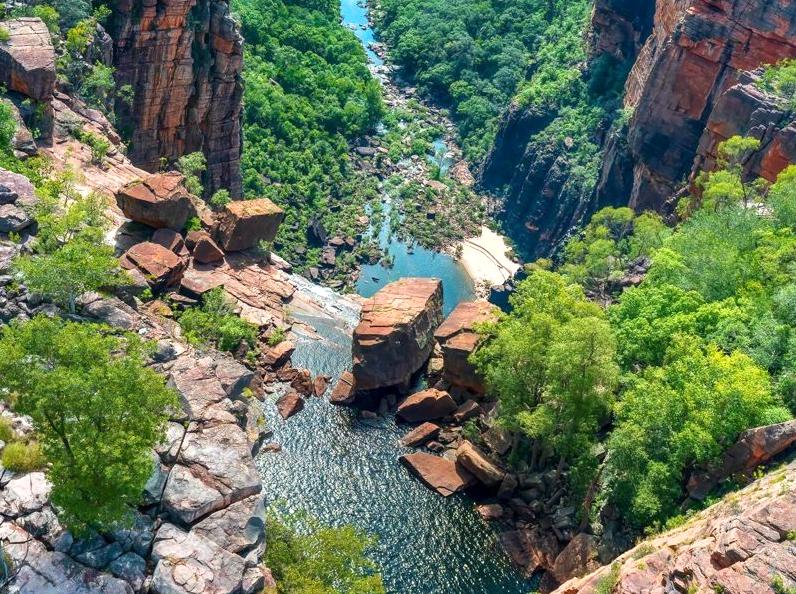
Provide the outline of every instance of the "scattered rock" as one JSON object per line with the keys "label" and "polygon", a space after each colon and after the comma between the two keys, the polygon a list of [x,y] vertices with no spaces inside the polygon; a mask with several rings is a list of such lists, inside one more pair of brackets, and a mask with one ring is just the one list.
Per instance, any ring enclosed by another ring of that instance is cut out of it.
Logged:
{"label": "scattered rock", "polygon": [[23,17],[3,21],[3,29],[8,32],[9,38],[7,42],[0,42],[0,84],[9,90],[18,92],[37,101],[48,102],[52,97],[56,83],[55,52],[48,29],[44,22],[39,18]]}
{"label": "scattered rock", "polygon": [[344,371],[341,375],[331,394],[329,399],[332,404],[339,405],[348,405],[354,402],[356,390],[355,387],[355,381],[352,373],[348,371]]}
{"label": "scattered rock", "polygon": [[277,400],[276,405],[280,416],[285,420],[303,410],[305,402],[297,392],[289,392]]}
{"label": "scattered rock", "polygon": [[225,251],[238,251],[256,247],[260,241],[272,242],[284,217],[284,211],[266,198],[253,200],[234,201],[226,205],[221,217],[217,233],[218,240]]}
{"label": "scattered rock", "polygon": [[445,392],[432,388],[414,394],[405,399],[398,407],[397,412],[397,416],[405,421],[413,423],[433,420],[445,417],[455,411],[457,407],[455,402],[447,392]]}
{"label": "scattered rock", "polygon": [[563,583],[570,579],[582,576],[599,568],[600,564],[598,550],[598,540],[595,536],[584,533],[580,533],[572,539],[557,557],[551,571],[552,575],[559,583]]}
{"label": "scattered rock", "polygon": [[172,229],[164,228],[160,228],[155,231],[151,239],[152,242],[162,246],[180,256],[187,256],[188,252],[184,241],[182,235]]}
{"label": "scattered rock", "polygon": [[223,261],[224,257],[224,253],[206,231],[191,231],[186,238],[186,242],[191,249],[194,259],[201,264],[210,264]]}
{"label": "scattered rock", "polygon": [[167,228],[177,231],[183,229],[188,219],[196,215],[196,211],[189,194],[183,185],[184,177],[178,173],[160,173],[151,175],[143,181],[134,182],[122,188],[116,195],[117,204],[127,218],[154,228]]}
{"label": "scattered rock", "polygon": [[475,328],[478,324],[495,320],[499,311],[497,307],[485,301],[461,302],[436,331],[434,336],[441,348],[443,357],[443,377],[452,384],[466,388],[480,394],[485,390],[483,380],[468,359],[479,343],[480,338]]}
{"label": "scattered rock", "polygon": [[264,365],[274,367],[278,367],[287,362],[290,358],[295,350],[295,344],[289,341],[283,341],[273,347],[262,345],[261,348],[261,360]]}
{"label": "scattered rock", "polygon": [[328,387],[329,382],[330,378],[324,375],[318,375],[313,381],[313,395],[317,397],[322,397],[325,393]]}
{"label": "scattered rock", "polygon": [[436,438],[440,431],[440,427],[433,423],[425,422],[405,435],[401,440],[401,445],[408,447],[419,447]]}
{"label": "scattered rock", "polygon": [[450,496],[474,484],[475,478],[468,472],[450,460],[421,452],[401,456],[400,461],[418,478],[427,486],[444,497]]}
{"label": "scattered rock", "polygon": [[19,206],[12,204],[5,204],[0,206],[0,233],[5,233],[18,232],[28,227],[33,224],[34,220],[30,214],[24,209]]}
{"label": "scattered rock", "polygon": [[458,407],[452,415],[454,422],[461,424],[471,419],[476,418],[483,414],[483,411],[477,402],[472,399],[468,400]]}
{"label": "scattered rock", "polygon": [[126,269],[136,268],[145,276],[152,287],[158,289],[178,284],[186,267],[186,263],[173,252],[156,243],[144,242],[131,247],[120,259],[121,266]]}
{"label": "scattered rock", "polygon": [[468,441],[464,441],[461,446],[457,449],[457,463],[465,468],[483,484],[490,487],[496,487],[501,484],[506,473],[494,463],[487,458],[481,451]]}
{"label": "scattered rock", "polygon": [[477,505],[476,510],[485,521],[495,521],[501,519],[504,515],[504,508],[499,504],[496,503],[492,504]]}

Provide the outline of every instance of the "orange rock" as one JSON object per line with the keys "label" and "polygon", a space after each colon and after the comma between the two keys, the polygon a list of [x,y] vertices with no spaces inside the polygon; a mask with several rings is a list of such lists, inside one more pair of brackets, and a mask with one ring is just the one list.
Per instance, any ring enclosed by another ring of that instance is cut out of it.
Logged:
{"label": "orange rock", "polygon": [[178,231],[183,228],[190,217],[195,216],[196,212],[189,194],[182,184],[185,178],[179,173],[154,174],[141,182],[134,182],[123,187],[116,195],[117,204],[128,219],[156,228],[167,228]]}
{"label": "orange rock", "polygon": [[452,495],[474,484],[474,478],[465,470],[459,467],[453,462],[444,458],[421,452],[401,456],[399,461],[427,486],[444,497]]}
{"label": "orange rock", "polygon": [[443,355],[443,375],[446,380],[455,385],[467,388],[477,393],[483,393],[485,389],[482,379],[467,359],[478,345],[480,339],[474,328],[479,324],[496,319],[499,311],[497,307],[485,301],[460,303],[437,330],[434,335],[441,348]]}
{"label": "orange rock", "polygon": [[329,399],[332,404],[339,405],[348,405],[353,403],[355,396],[355,381],[352,373],[348,371],[344,371],[341,375],[331,394]]}
{"label": "orange rock", "polygon": [[353,337],[353,374],[359,391],[406,385],[417,371],[426,363],[433,349],[433,333],[442,320],[442,284],[438,279],[416,278],[405,278],[385,286],[363,304],[360,320]]}
{"label": "orange rock", "polygon": [[274,240],[279,227],[284,217],[284,211],[266,198],[262,198],[254,200],[244,200],[231,202],[225,206],[217,232],[217,239],[225,251],[239,251],[256,247],[260,241],[270,242]]}
{"label": "orange rock", "polygon": [[55,53],[47,27],[39,18],[23,17],[3,21],[3,29],[9,33],[9,41],[0,44],[0,85],[38,101],[48,102],[52,97],[56,82]]}
{"label": "orange rock", "polygon": [[186,267],[185,262],[171,251],[160,245],[150,242],[144,242],[135,245],[126,252],[119,261],[124,268],[136,267],[144,274],[151,286],[155,288],[161,288],[178,284]]}
{"label": "orange rock", "polygon": [[397,415],[399,418],[411,423],[434,420],[443,418],[455,411],[457,407],[455,402],[449,393],[432,388],[414,394],[408,397],[398,406]]}
{"label": "orange rock", "polygon": [[480,482],[489,487],[496,487],[500,485],[506,473],[469,441],[465,441],[459,447],[456,452],[457,464],[463,467],[476,477]]}
{"label": "orange rock", "polygon": [[430,422],[425,422],[406,434],[401,440],[401,444],[408,447],[418,447],[427,443],[438,435],[440,431],[440,426]]}

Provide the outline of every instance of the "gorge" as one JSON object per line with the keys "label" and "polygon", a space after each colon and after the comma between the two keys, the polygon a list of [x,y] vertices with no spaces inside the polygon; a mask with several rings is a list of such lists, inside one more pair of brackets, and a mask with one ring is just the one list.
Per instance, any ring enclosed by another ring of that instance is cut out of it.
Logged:
{"label": "gorge", "polygon": [[794,455],[796,444],[796,143],[796,8],[784,0],[372,0],[180,0],[26,1],[0,6],[0,588],[14,594],[171,594],[502,593],[609,594],[645,592],[790,594],[796,587]]}

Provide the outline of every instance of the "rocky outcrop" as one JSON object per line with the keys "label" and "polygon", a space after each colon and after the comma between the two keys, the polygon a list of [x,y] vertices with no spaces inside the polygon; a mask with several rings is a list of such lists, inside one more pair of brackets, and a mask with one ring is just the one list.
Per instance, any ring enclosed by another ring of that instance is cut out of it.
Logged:
{"label": "rocky outcrop", "polygon": [[33,186],[28,179],[21,175],[10,172],[0,168],[0,233],[20,232],[34,223],[32,210],[37,202]]}
{"label": "rocky outcrop", "polygon": [[595,0],[591,23],[591,50],[594,55],[609,55],[624,63],[635,60],[642,46],[651,32],[652,28],[655,9],[655,2],[651,0]]}
{"label": "rocky outcrop", "polygon": [[353,376],[357,390],[372,390],[397,386],[406,386],[412,377],[428,360],[434,346],[433,333],[442,321],[442,283],[437,279],[405,278],[389,284],[363,303],[360,321],[353,336]]}
{"label": "rocky outcrop", "polygon": [[430,422],[425,422],[420,425],[402,437],[401,442],[402,445],[408,447],[418,447],[424,445],[437,436],[441,430],[440,426]]}
{"label": "rocky outcrop", "polygon": [[485,389],[482,379],[468,360],[469,356],[473,353],[479,342],[479,336],[475,329],[479,324],[496,320],[499,310],[491,304],[485,301],[460,303],[437,330],[434,335],[441,348],[443,359],[443,377],[450,383],[473,391],[482,394]]}
{"label": "rocky outcrop", "polygon": [[[615,176],[619,170],[632,169],[632,176],[623,176],[627,185],[622,189],[630,205],[638,210],[665,208],[668,200],[692,173],[700,141],[713,112],[723,94],[738,83],[743,73],[796,55],[796,6],[785,0],[751,4],[740,0],[717,2],[706,0],[658,0],[653,34],[649,37],[628,79],[624,104],[635,109],[629,126],[626,154],[608,154],[603,177]],[[724,112],[731,122],[737,115]]]}
{"label": "rocky outcrop", "polygon": [[137,269],[143,275],[150,287],[156,290],[178,285],[186,266],[186,261],[170,250],[158,244],[150,242],[143,242],[133,246],[121,257],[120,262],[121,267],[127,270]]}
{"label": "rocky outcrop", "polygon": [[488,487],[498,487],[507,473],[492,461],[481,451],[470,442],[466,441],[457,449],[457,463],[467,470],[483,484]]}
{"label": "rocky outcrop", "polygon": [[37,18],[25,17],[3,21],[2,26],[9,34],[9,40],[4,42],[0,41],[0,86],[5,86],[8,90],[17,92],[37,101],[47,102],[52,98],[55,87],[56,76],[55,63],[55,53],[48,30],[44,22]]}
{"label": "rocky outcrop", "polygon": [[640,544],[621,556],[612,563],[582,578],[572,579],[555,590],[555,594],[592,594],[609,591],[617,593],[656,592],[682,592],[742,594],[772,594],[788,591],[796,586],[796,547],[792,539],[796,525],[796,492],[794,488],[796,464],[792,463],[740,491],[729,495],[721,502],[696,515],[683,526]]}
{"label": "rocky outcrop", "polygon": [[141,223],[157,229],[166,228],[178,231],[183,229],[188,219],[197,214],[190,195],[183,185],[184,178],[180,173],[153,174],[144,180],[131,183],[122,188],[116,195],[117,204],[127,218],[135,222]]}
{"label": "rocky outcrop", "polygon": [[235,201],[226,205],[221,215],[217,233],[217,239],[225,251],[239,251],[256,247],[261,241],[272,242],[275,238],[279,227],[284,217],[284,211],[266,198],[262,198],[254,200]]}
{"label": "rocky outcrop", "polygon": [[749,473],[759,466],[768,462],[787,450],[796,443],[796,420],[778,424],[749,429],[743,433],[735,444],[725,451],[720,460],[706,471],[694,473],[690,478],[686,486],[689,497],[696,500],[702,500],[722,481],[736,475]]}
{"label": "rocky outcrop", "polygon": [[225,187],[235,197],[241,196],[241,176],[240,172],[242,95],[242,39],[225,0],[166,0],[155,3],[138,0],[118,0],[114,5],[111,34],[114,40],[114,61],[118,86],[131,85],[134,91],[132,107],[117,101],[120,129],[130,131],[130,157],[134,164],[149,171],[158,171],[161,158],[173,160],[185,154],[200,151],[206,156],[208,168],[203,181],[208,194]]}

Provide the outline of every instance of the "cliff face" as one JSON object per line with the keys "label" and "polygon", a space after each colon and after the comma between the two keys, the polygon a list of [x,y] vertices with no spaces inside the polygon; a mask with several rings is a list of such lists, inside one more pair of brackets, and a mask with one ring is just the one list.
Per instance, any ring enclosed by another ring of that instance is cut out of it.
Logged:
{"label": "cliff face", "polygon": [[[479,182],[486,190],[505,196],[505,221],[512,237],[528,257],[547,255],[567,232],[601,206],[622,203],[619,196],[604,198],[598,204],[590,184],[572,183],[572,174],[578,167],[567,143],[559,144],[543,132],[559,114],[555,108],[543,110],[512,105],[502,119],[495,143],[480,172]],[[590,63],[584,67],[584,77],[588,77],[592,65],[602,58],[610,58],[610,70],[627,71],[652,28],[655,0],[596,0],[589,35]],[[610,141],[610,121],[604,121],[590,140],[600,146]]]}
{"label": "cliff face", "polygon": [[592,60],[606,54],[621,62],[633,62],[625,87],[624,104],[633,115],[624,131],[596,130],[592,141],[602,147],[600,173],[594,191],[574,193],[567,151],[550,143],[540,133],[556,114],[531,113],[515,106],[504,117],[495,146],[482,171],[481,182],[486,189],[505,194],[507,227],[531,256],[546,255],[567,232],[595,210],[608,205],[630,205],[638,210],[653,209],[668,213],[676,193],[701,167],[712,167],[717,144],[735,133],[760,137],[764,149],[749,163],[752,171],[772,180],[796,153],[796,128],[791,127],[791,118],[772,99],[754,88],[752,70],[796,56],[796,5],[788,0],[753,2],[745,0],[596,0],[590,32]]}
{"label": "cliff face", "polygon": [[206,192],[211,193],[220,188],[228,188],[234,198],[241,195],[240,155],[241,149],[242,79],[242,38],[224,0],[116,0],[112,32],[117,82],[119,86],[131,85],[135,92],[132,106],[118,105],[119,128],[131,138],[130,158],[138,166],[150,171],[157,171],[162,157],[172,160],[191,152],[202,151],[207,158],[208,168],[204,181]]}
{"label": "cliff face", "polygon": [[[628,135],[628,155],[633,171],[632,183],[625,189],[630,205],[638,209],[662,209],[666,202],[691,174],[702,135],[710,121],[718,128],[717,118],[723,117],[733,121],[736,115],[728,112],[711,117],[723,94],[738,83],[743,72],[796,55],[796,5],[787,0],[762,2],[702,0],[659,0],[656,11],[654,32],[647,41],[628,79],[625,102],[627,106],[635,108]],[[737,122],[729,127],[740,133],[750,132]],[[615,165],[608,163],[607,172]]]}

